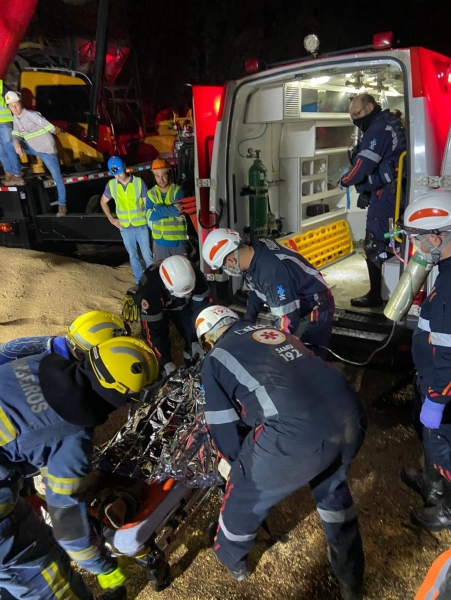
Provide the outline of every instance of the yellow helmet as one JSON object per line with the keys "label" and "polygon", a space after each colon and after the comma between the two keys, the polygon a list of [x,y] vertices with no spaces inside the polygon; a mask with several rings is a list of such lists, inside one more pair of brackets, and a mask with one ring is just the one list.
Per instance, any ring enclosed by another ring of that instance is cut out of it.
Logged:
{"label": "yellow helmet", "polygon": [[89,358],[95,374],[101,385],[105,388],[114,389],[120,393],[126,395],[139,393],[144,387],[155,382],[158,376],[159,369],[156,356],[149,346],[135,338],[122,336],[105,341],[89,350]]}
{"label": "yellow helmet", "polygon": [[86,313],[78,317],[67,329],[67,338],[70,344],[74,349],[86,352],[92,347],[112,338],[119,336],[126,336],[130,335],[130,328],[119,315],[110,312],[94,310]]}

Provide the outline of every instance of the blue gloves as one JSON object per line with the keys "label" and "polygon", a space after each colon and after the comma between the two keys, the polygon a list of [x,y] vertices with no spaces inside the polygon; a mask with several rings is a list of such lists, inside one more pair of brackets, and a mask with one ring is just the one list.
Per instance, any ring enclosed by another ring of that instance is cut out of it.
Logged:
{"label": "blue gloves", "polygon": [[428,428],[435,429],[439,427],[441,423],[445,404],[439,404],[432,401],[427,397],[426,397],[421,409],[420,416],[420,420],[423,425]]}

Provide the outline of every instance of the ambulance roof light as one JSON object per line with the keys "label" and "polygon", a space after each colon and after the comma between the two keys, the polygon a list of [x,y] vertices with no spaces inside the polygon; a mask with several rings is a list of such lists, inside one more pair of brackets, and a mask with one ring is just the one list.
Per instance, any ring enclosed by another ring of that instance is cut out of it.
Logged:
{"label": "ambulance roof light", "polygon": [[262,65],[259,59],[247,59],[245,62],[245,72],[249,74],[257,73],[258,72],[262,69]]}
{"label": "ambulance roof light", "polygon": [[382,33],[377,33],[373,35],[372,40],[372,48],[376,50],[392,48],[393,44],[393,36],[394,38],[393,32],[380,32]]}

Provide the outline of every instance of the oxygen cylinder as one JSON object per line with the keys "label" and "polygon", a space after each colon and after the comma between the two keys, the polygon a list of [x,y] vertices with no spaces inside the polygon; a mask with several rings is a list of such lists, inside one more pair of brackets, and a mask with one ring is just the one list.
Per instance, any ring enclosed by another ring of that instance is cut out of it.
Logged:
{"label": "oxygen cylinder", "polygon": [[384,315],[392,321],[399,322],[409,310],[414,300],[424,283],[434,264],[427,261],[421,254],[416,252],[409,261],[405,270],[384,310]]}
{"label": "oxygen cylinder", "polygon": [[249,220],[251,232],[255,235],[267,235],[268,225],[268,190],[266,184],[266,179],[267,169],[259,158],[260,150],[256,150],[255,153],[256,158],[249,170],[249,186],[250,190],[249,201]]}

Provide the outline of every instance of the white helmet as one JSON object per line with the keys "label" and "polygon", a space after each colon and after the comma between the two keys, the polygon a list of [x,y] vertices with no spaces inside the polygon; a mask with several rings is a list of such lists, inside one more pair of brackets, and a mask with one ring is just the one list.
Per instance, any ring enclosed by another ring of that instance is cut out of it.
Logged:
{"label": "white helmet", "polygon": [[233,252],[236,252],[235,257],[238,263],[237,251],[242,239],[236,231],[222,228],[212,231],[206,238],[202,248],[202,256],[206,263],[213,269],[218,269],[222,267],[226,257]]}
{"label": "white helmet", "polygon": [[21,102],[21,96],[20,94],[13,91],[8,91],[5,96],[5,101],[8,106],[11,103],[17,102]]}
{"label": "white helmet", "polygon": [[200,312],[195,323],[197,337],[200,343],[202,343],[202,339],[204,335],[218,328],[236,321],[239,320],[238,314],[226,307],[218,305],[213,305]]}
{"label": "white helmet", "polygon": [[438,189],[424,194],[419,199],[412,202],[405,211],[403,219],[404,230],[408,233],[414,235],[424,233],[439,233],[443,231],[451,231],[451,191],[442,189]]}
{"label": "white helmet", "polygon": [[162,280],[165,286],[174,297],[181,298],[188,296],[194,290],[196,278],[194,270],[189,260],[182,256],[177,255],[166,258],[159,267],[159,272]]}

